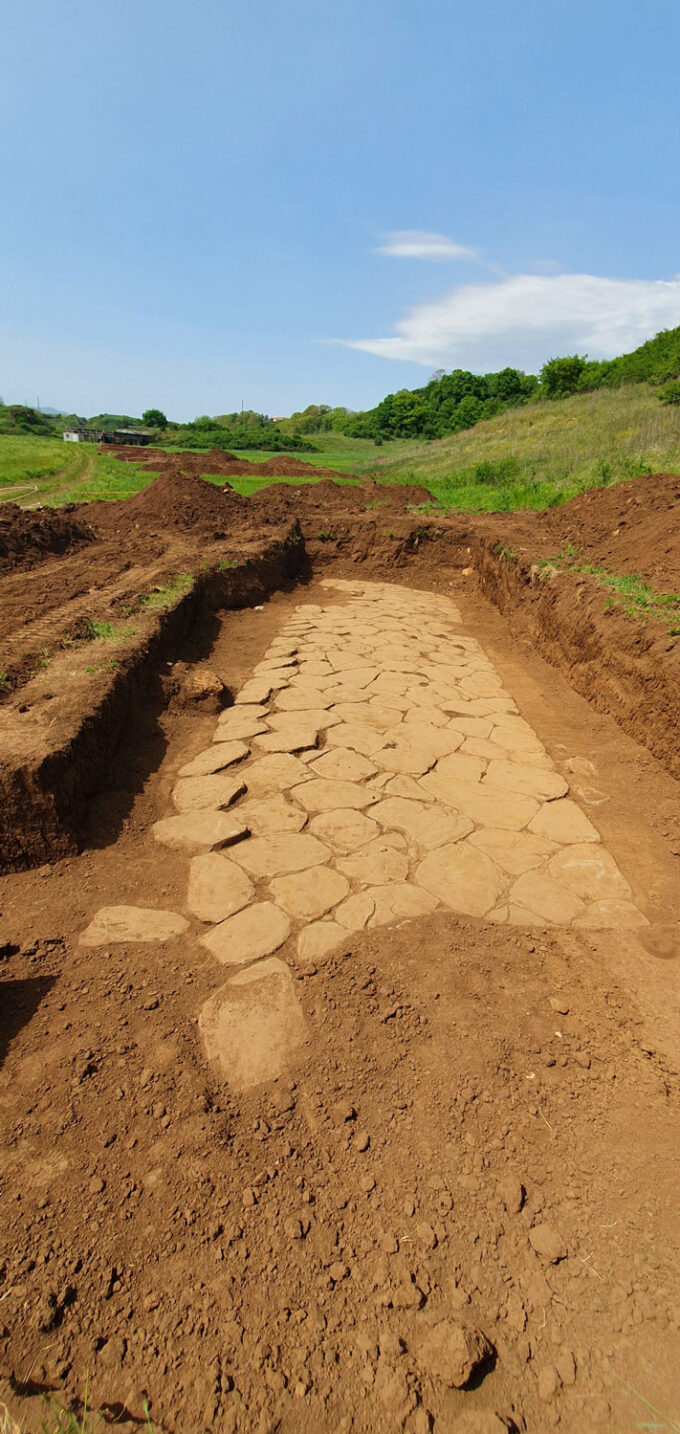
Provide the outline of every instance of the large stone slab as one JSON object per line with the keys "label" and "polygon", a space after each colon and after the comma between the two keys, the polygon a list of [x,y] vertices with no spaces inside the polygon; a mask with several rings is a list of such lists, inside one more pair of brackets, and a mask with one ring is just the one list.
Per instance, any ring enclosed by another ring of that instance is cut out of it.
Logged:
{"label": "large stone slab", "polygon": [[529,911],[548,925],[561,925],[568,924],[585,911],[584,903],[556,881],[550,874],[542,872],[528,872],[518,878],[509,892],[508,899],[511,912],[515,906]]}
{"label": "large stone slab", "polygon": [[199,1028],[207,1057],[234,1090],[245,1091],[259,1084],[277,1079],[295,1057],[306,1037],[306,1025],[290,971],[280,959],[273,958],[261,962],[227,982],[204,1004],[199,1017]]}
{"label": "large stone slab", "polygon": [[365,891],[352,895],[339,905],[334,913],[335,920],[348,930],[353,931],[360,930],[365,927],[375,911],[375,899]]}
{"label": "large stone slab", "polygon": [[254,705],[267,703],[275,685],[271,678],[259,677],[252,679],[245,684],[235,698],[235,705]]}
{"label": "large stone slab", "polygon": [[370,927],[393,924],[397,922],[429,914],[437,908],[438,900],[432,893],[410,884],[394,884],[369,888],[365,895],[374,902],[374,911],[368,922]]}
{"label": "large stone slab", "polygon": [[305,833],[286,833],[262,838],[254,837],[241,844],[232,854],[237,862],[256,878],[272,877],[319,866],[326,862],[330,854],[328,848],[313,836]]}
{"label": "large stone slab", "polygon": [[377,768],[364,756],[349,748],[333,747],[314,761],[311,769],[316,776],[333,780],[345,780],[351,782],[359,782],[373,775]]}
{"label": "large stone slab", "polygon": [[526,831],[512,831],[489,828],[483,828],[470,835],[470,843],[480,848],[508,875],[517,876],[544,865],[548,858],[559,849],[555,843]]}
{"label": "large stone slab", "polygon": [[494,789],[484,788],[481,783],[472,783],[445,777],[436,770],[420,778],[420,786],[433,797],[466,814],[477,825],[513,830],[520,830],[527,826],[540,809],[536,800],[522,795],[503,791],[499,788]]}
{"label": "large stone slab", "polygon": [[287,915],[268,900],[249,906],[226,919],[201,938],[201,942],[222,964],[241,964],[261,958],[277,950],[286,940],[290,932],[290,922]]}
{"label": "large stone slab", "polygon": [[210,852],[195,856],[190,863],[187,905],[189,911],[200,920],[214,923],[221,922],[247,905],[255,896],[255,889],[249,878],[239,866],[218,852]]}
{"label": "large stone slab", "polygon": [[303,785],[293,788],[292,796],[303,805],[308,812],[318,812],[344,808],[363,809],[376,800],[376,794],[365,787],[348,781],[337,781],[319,778],[312,778]]}
{"label": "large stone slab", "polygon": [[276,731],[286,731],[292,726],[296,726],[301,723],[318,732],[324,731],[340,722],[340,718],[335,709],[325,709],[316,707],[284,712],[275,712],[268,719],[269,728]]}
{"label": "large stone slab", "polygon": [[420,846],[429,849],[461,839],[473,830],[473,821],[463,814],[440,808],[431,804],[398,797],[388,796],[371,809],[372,817],[387,830],[393,829],[404,832]]}
{"label": "large stone slab", "polygon": [[155,841],[172,849],[194,851],[201,849],[217,849],[240,841],[248,833],[245,822],[228,812],[203,809],[163,819],[153,824],[151,831]]}
{"label": "large stone slab", "polygon": [[327,747],[338,747],[353,750],[369,758],[384,745],[384,735],[368,725],[342,723],[328,732],[327,741]]}
{"label": "large stone slab", "polygon": [[278,794],[305,780],[308,776],[307,768],[292,754],[268,754],[258,759],[250,762],[244,770],[250,796]]}
{"label": "large stone slab", "polygon": [[312,818],[309,823],[309,831],[337,851],[346,854],[354,852],[380,833],[375,821],[358,810],[348,809],[337,809],[332,811],[322,812]]}
{"label": "large stone slab", "polygon": [[[490,761],[481,783],[486,787],[492,786],[531,796],[541,800],[551,801],[564,796],[568,791],[568,785],[564,778],[555,771],[503,759],[494,759]],[[485,747],[493,745],[484,743]]]}
{"label": "large stone slab", "polygon": [[416,870],[415,881],[452,909],[464,914],[480,917],[485,915],[496,906],[506,885],[506,877],[485,853],[465,841],[443,846],[429,854]]}
{"label": "large stone slab", "polygon": [[306,683],[303,687],[289,687],[285,690],[278,693],[276,699],[276,707],[281,711],[328,708],[332,705],[332,698],[321,690]]}
{"label": "large stone slab", "polygon": [[236,762],[241,760],[249,755],[249,748],[244,742],[235,740],[217,743],[201,752],[194,759],[180,767],[179,778],[187,778],[211,775],[219,772]]}
{"label": "large stone slab", "polygon": [[254,738],[254,746],[262,751],[272,753],[295,753],[317,747],[318,743],[318,728],[301,723],[292,724],[281,730],[275,730]]}
{"label": "large stone slab", "polygon": [[296,919],[309,922],[324,915],[347,896],[350,888],[345,876],[330,867],[317,867],[301,872],[276,878],[270,884],[271,893],[278,905]]}
{"label": "large stone slab", "polygon": [[375,698],[365,702],[337,704],[334,710],[340,722],[353,728],[372,728],[377,732],[384,732],[398,724],[401,714],[396,708],[385,705]]}
{"label": "large stone slab", "polygon": [[117,943],[151,942],[162,943],[182,935],[189,927],[185,918],[171,911],[124,905],[102,907],[79,938],[80,945],[92,947]]}
{"label": "large stone slab", "polygon": [[173,789],[172,798],[175,807],[179,813],[187,813],[204,809],[218,810],[228,808],[246,789],[244,779],[239,775],[218,773],[213,775],[184,777],[179,780]]}
{"label": "large stone slab", "polygon": [[409,869],[409,861],[403,851],[396,849],[393,843],[404,838],[386,834],[383,838],[378,838],[357,851],[355,855],[338,859],[337,869],[352,880],[366,884],[379,885],[395,882],[402,883],[407,880]]}
{"label": "large stone slab", "polygon": [[228,715],[231,720],[227,723],[219,723],[213,736],[213,744],[231,743],[236,740],[244,740],[252,737],[267,730],[266,722],[262,718],[247,716],[239,718],[240,708],[229,709]]}
{"label": "large stone slab", "polygon": [[586,842],[599,842],[599,834],[582,811],[572,799],[563,798],[542,806],[538,812],[529,823],[530,830],[536,834],[563,844],[571,845]]}
{"label": "large stone slab", "polygon": [[238,809],[239,815],[254,836],[266,836],[286,832],[299,832],[305,825],[308,816],[297,806],[292,804],[279,795],[257,798],[241,803]]}
{"label": "large stone slab", "polygon": [[314,922],[306,927],[299,935],[297,945],[298,958],[304,962],[312,962],[323,961],[343,947],[347,950],[349,939],[349,932],[332,920]]}
{"label": "large stone slab", "polygon": [[586,902],[619,901],[630,901],[632,895],[630,886],[610,854],[600,844],[584,843],[563,848],[548,862],[548,870],[555,880]]}

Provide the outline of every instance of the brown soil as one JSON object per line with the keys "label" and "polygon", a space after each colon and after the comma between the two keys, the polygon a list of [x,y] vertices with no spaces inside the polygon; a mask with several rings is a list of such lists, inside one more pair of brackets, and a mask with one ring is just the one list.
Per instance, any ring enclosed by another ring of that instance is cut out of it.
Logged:
{"label": "brown soil", "polygon": [[312,464],[286,454],[278,455],[260,463],[240,458],[226,450],[214,449],[207,452],[186,451],[175,453],[169,453],[161,449],[148,448],[141,450],[128,447],[107,447],[102,452],[112,454],[121,461],[134,463],[143,471],[157,472],[171,470],[175,472],[197,477],[203,474],[227,476],[241,474],[256,476],[300,476],[313,480],[319,477],[343,477],[334,470]]}
{"label": "brown soil", "polygon": [[92,541],[95,536],[87,521],[79,521],[69,513],[49,509],[27,510],[11,503],[3,503],[0,509],[0,574],[15,568],[25,569],[39,562],[47,556],[61,555],[72,552],[79,546]]}
{"label": "brown soil", "polygon": [[[679,1418],[678,1072],[680,1068],[677,735],[678,661],[664,624],[607,614],[603,592],[578,574],[541,582],[531,570],[536,557],[554,555],[564,535],[589,559],[679,589],[677,479],[642,479],[657,517],[633,505],[643,547],[636,557],[626,484],[548,514],[418,517],[401,489],[377,491],[389,511],[366,509],[366,489],[277,485],[247,501],[171,473],[125,503],[90,505],[91,542],[0,582],[4,668],[42,641],[65,642],[82,615],[140,624],[137,636],[115,652],[120,668],[74,682],[72,647],[6,699],[17,734],[38,717],[74,756],[62,803],[78,816],[74,854],[4,877],[0,885],[0,1195],[5,1243],[0,1265],[0,1397],[30,1434],[45,1416],[40,1396],[89,1405],[133,1434],[149,1405],[153,1430],[281,1434],[503,1434],[503,1430],[603,1434]],[[181,910],[187,861],[148,840],[182,765],[210,742],[215,718],[175,704],[169,662],[208,669],[235,692],[300,600],[282,590],[305,571],[290,512],[299,518],[314,567],[451,593],[519,704],[620,862],[650,892],[651,926],[638,935],[497,927],[442,914],[348,939],[347,951],[317,969],[295,967],[309,1040],[290,1077],[240,1098],[214,1078],[200,1048],[196,1012],[225,976],[197,946],[114,946],[92,953],[77,939],[99,906],[123,900]],[[146,629],[138,598],[178,572],[195,574],[187,607]],[[467,1389],[449,1388],[441,1374],[462,1327],[489,1350]],[[529,1229],[549,1225],[565,1253],[554,1265],[532,1248]],[[292,556],[266,582],[262,562],[275,545]],[[47,762],[37,784],[45,797],[55,773]],[[228,565],[247,556],[248,581]]]}

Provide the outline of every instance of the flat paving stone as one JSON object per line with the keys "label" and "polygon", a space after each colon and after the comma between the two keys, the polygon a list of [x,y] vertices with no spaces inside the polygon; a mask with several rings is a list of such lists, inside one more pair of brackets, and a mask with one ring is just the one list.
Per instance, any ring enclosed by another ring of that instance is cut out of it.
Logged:
{"label": "flat paving stone", "polygon": [[402,851],[395,849],[387,837],[376,839],[360,849],[355,855],[339,859],[337,863],[338,870],[354,881],[372,885],[381,885],[394,882],[404,883],[407,879],[409,871],[409,861]]}
{"label": "flat paving stone", "polygon": [[221,922],[250,903],[255,895],[255,889],[251,881],[239,866],[218,852],[210,852],[195,856],[190,863],[187,907],[190,912],[200,920],[213,923]]}
{"label": "flat paving stone", "polygon": [[341,720],[335,709],[311,708],[304,708],[295,711],[273,713],[268,720],[269,728],[276,731],[285,731],[293,725],[302,724],[318,733],[338,724]]}
{"label": "flat paving stone", "polygon": [[347,748],[333,747],[333,749],[325,751],[322,756],[313,761],[312,770],[315,776],[337,780],[345,780],[351,782],[358,782],[375,774],[376,768],[368,759],[355,751]]}
{"label": "flat paving stone", "polygon": [[308,776],[307,768],[292,754],[266,754],[265,756],[250,762],[244,770],[249,794],[253,796],[266,794],[279,793],[305,780]]}
{"label": "flat paving stone", "polygon": [[347,930],[332,920],[314,922],[307,926],[298,936],[297,947],[297,954],[299,959],[304,962],[312,962],[323,961],[342,948],[347,948],[349,934]]}
{"label": "flat paving stone", "polygon": [[335,747],[346,748],[357,752],[366,757],[370,757],[384,746],[384,735],[369,725],[349,724],[342,723],[328,732],[326,743],[327,747]]}
{"label": "flat paving stone", "polygon": [[275,730],[256,737],[253,744],[257,749],[266,752],[286,752],[293,753],[318,747],[318,728],[306,726],[301,723],[290,726],[278,731]]}
{"label": "flat paving stone", "polygon": [[[419,785],[434,797],[470,817],[473,822],[478,825],[519,831],[528,826],[539,810],[539,805],[536,800],[522,795],[484,787],[479,782],[473,783],[444,777],[436,769],[420,779]],[[538,835],[550,835],[533,827]],[[550,810],[552,805],[540,810]]]}
{"label": "flat paving stone", "polygon": [[415,881],[452,909],[464,914],[480,917],[485,915],[497,905],[507,883],[506,877],[495,864],[483,851],[465,841],[445,845],[430,853],[415,871]]}
{"label": "flat paving stone", "polygon": [[348,930],[353,931],[364,929],[375,910],[375,899],[366,893],[358,893],[349,897],[342,904],[338,906],[334,914],[335,920]]}
{"label": "flat paving stone", "polygon": [[435,895],[410,883],[401,885],[395,884],[373,887],[365,894],[374,901],[374,911],[368,922],[369,927],[387,925],[433,913],[439,904]]}
{"label": "flat paving stone", "polygon": [[179,778],[187,778],[215,774],[236,762],[241,760],[249,755],[249,747],[242,741],[223,741],[208,748],[201,752],[193,759],[180,768]]}
{"label": "flat paving stone", "polygon": [[336,704],[334,709],[339,721],[351,727],[370,728],[378,733],[387,731],[399,723],[401,714],[396,708],[385,705],[375,698],[359,703],[346,703]]}
{"label": "flat paving stone", "polygon": [[241,775],[219,774],[181,778],[176,784],[172,792],[173,804],[178,812],[185,813],[206,809],[218,810],[228,808],[247,789]]}
{"label": "flat paving stone", "polygon": [[529,829],[537,835],[544,836],[559,843],[571,845],[584,842],[599,841],[599,834],[577,804],[569,798],[564,798],[543,805],[529,824]]}
{"label": "flat paving stone", "polygon": [[483,787],[498,787],[534,797],[539,800],[550,801],[565,796],[568,791],[568,782],[557,772],[501,759],[492,759],[489,763],[482,780]]}
{"label": "flat paving stone", "polygon": [[419,781],[409,776],[397,775],[391,777],[386,773],[389,778],[385,786],[385,795],[398,797],[423,803],[433,804],[435,799],[430,793],[425,790]]}
{"label": "flat paving stone", "polygon": [[574,927],[581,929],[635,929],[649,924],[647,919],[632,902],[609,899],[588,904],[583,914],[573,921]]}
{"label": "flat paving stone", "polygon": [[388,795],[371,809],[372,817],[387,830],[394,829],[406,833],[418,846],[428,849],[459,840],[473,831],[473,821],[462,813],[456,813],[422,802]]}
{"label": "flat paving stone", "polygon": [[241,964],[269,955],[280,947],[290,934],[290,920],[285,913],[269,901],[264,901],[249,906],[223,921],[200,939],[200,943],[223,964]]}
{"label": "flat paving stone", "polygon": [[586,902],[599,902],[605,900],[630,901],[632,895],[630,886],[612,857],[600,844],[584,843],[562,848],[548,863],[548,871],[560,884]]}
{"label": "flat paving stone", "polygon": [[281,711],[290,711],[310,709],[328,708],[332,706],[332,698],[327,694],[316,688],[307,685],[303,687],[294,688],[290,687],[278,693],[275,700],[277,709]]}
{"label": "flat paving stone", "polygon": [[319,866],[326,862],[330,854],[328,848],[315,837],[305,833],[285,833],[266,837],[253,837],[242,843],[232,854],[235,860],[255,878],[272,877]]}
{"label": "flat paving stone", "polygon": [[112,943],[149,942],[162,943],[182,935],[188,930],[188,923],[185,918],[171,911],[125,905],[102,907],[79,938],[79,945],[96,947]]}
{"label": "flat paving stone", "polygon": [[544,865],[550,856],[559,850],[556,843],[526,831],[512,831],[488,828],[475,831],[469,838],[471,844],[479,847],[508,875],[517,876]]}
{"label": "flat paving stone", "polygon": [[491,742],[508,751],[522,751],[542,754],[546,751],[543,746],[532,732],[525,732],[520,728],[501,726],[495,726],[490,737]]}
{"label": "flat paving stone", "polygon": [[484,759],[458,752],[439,758],[436,769],[437,775],[442,779],[454,784],[458,781],[471,784],[479,782],[484,774],[487,764]]}
{"label": "flat paving stone", "polygon": [[235,705],[241,706],[266,703],[270,697],[273,690],[273,682],[268,678],[254,678],[246,683],[235,698]]}
{"label": "flat paving stone", "polygon": [[337,851],[346,854],[354,852],[360,847],[364,846],[373,838],[379,836],[379,828],[375,821],[355,809],[338,809],[320,813],[312,818],[309,823],[309,831]]}
{"label": "flat paving stone", "polygon": [[229,744],[235,740],[246,740],[268,729],[264,718],[245,717],[240,718],[236,708],[236,714],[232,719],[231,714],[235,709],[229,709],[230,723],[219,723],[213,736],[213,744]]}
{"label": "flat paving stone", "polygon": [[238,809],[239,815],[253,836],[266,836],[286,832],[299,832],[306,824],[307,816],[299,807],[288,802],[281,796],[273,796],[269,798],[257,798],[241,803]]}
{"label": "flat paving stone", "polygon": [[568,925],[585,911],[584,903],[555,880],[551,875],[544,872],[528,872],[518,878],[510,890],[508,897],[510,908],[517,906],[533,913],[548,925]]}
{"label": "flat paving stone", "polygon": [[275,902],[297,920],[312,921],[326,914],[329,910],[347,897],[350,889],[348,880],[338,870],[318,866],[310,870],[277,878],[270,883],[270,889]]}
{"label": "flat paving stone", "polygon": [[155,841],[172,849],[194,851],[201,849],[217,849],[237,843],[248,833],[246,823],[232,813],[207,809],[203,809],[163,819],[153,824],[151,830],[152,836]]}
{"label": "flat paving stone", "polygon": [[318,778],[312,778],[303,785],[293,788],[291,794],[309,812],[318,812],[343,808],[361,809],[370,806],[376,799],[376,794],[367,788],[351,782]]}
{"label": "flat paving stone", "polygon": [[283,961],[275,957],[260,962],[223,985],[201,1008],[198,1025],[207,1058],[234,1091],[246,1091],[260,1084],[276,1080],[289,1067],[306,1038],[307,1029],[291,973]]}

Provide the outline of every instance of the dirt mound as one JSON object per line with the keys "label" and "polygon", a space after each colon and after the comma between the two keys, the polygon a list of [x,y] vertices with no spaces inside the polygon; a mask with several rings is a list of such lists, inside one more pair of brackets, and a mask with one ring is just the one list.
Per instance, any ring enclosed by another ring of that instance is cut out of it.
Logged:
{"label": "dirt mound", "polygon": [[247,512],[247,503],[228,486],[222,489],[198,477],[179,472],[170,465],[147,487],[130,498],[115,503],[99,502],[87,505],[88,517],[101,536],[124,532],[129,527],[141,527],[153,534],[170,529],[189,531],[197,536],[215,538],[226,535]]}
{"label": "dirt mound", "polygon": [[87,523],[75,519],[63,511],[59,512],[51,509],[25,510],[15,504],[3,504],[0,508],[0,571],[4,572],[14,568],[31,566],[47,555],[63,554],[81,544],[92,541],[95,535]]}
{"label": "dirt mound", "polygon": [[143,471],[164,471],[170,467],[173,471],[198,476],[206,473],[211,475],[286,476],[314,478],[319,477],[343,477],[337,471],[311,464],[285,454],[273,457],[260,463],[241,458],[227,450],[215,449],[205,452],[185,451],[169,453],[162,449],[148,448],[141,453],[138,448],[108,446],[100,451],[110,455],[112,451],[119,461],[134,463]]}
{"label": "dirt mound", "polygon": [[377,517],[381,508],[388,509],[392,512],[406,512],[409,508],[432,502],[432,496],[426,489],[413,485],[382,485],[366,480],[359,484],[341,483],[325,478],[312,485],[273,484],[254,493],[249,500],[252,507],[271,518],[284,519],[294,514],[304,523],[305,517],[324,513],[357,514],[375,509]]}
{"label": "dirt mound", "polygon": [[586,555],[591,562],[600,563],[612,572],[637,573],[661,591],[679,590],[680,586],[680,474],[652,474],[604,489],[588,491],[546,515],[548,531],[565,542],[571,542],[579,555]]}

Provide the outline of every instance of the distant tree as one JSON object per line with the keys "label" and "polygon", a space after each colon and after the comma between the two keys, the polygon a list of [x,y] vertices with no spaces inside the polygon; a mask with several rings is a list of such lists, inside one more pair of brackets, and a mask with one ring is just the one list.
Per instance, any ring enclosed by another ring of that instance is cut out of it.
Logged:
{"label": "distant tree", "polygon": [[164,413],[160,410],[156,408],[151,408],[142,413],[142,420],[148,427],[160,429],[165,429],[168,425],[168,421]]}
{"label": "distant tree", "polygon": [[546,397],[551,398],[565,397],[578,391],[582,374],[587,362],[586,358],[576,355],[552,359],[542,366],[540,376],[541,386]]}
{"label": "distant tree", "polygon": [[658,397],[663,404],[668,405],[680,405],[680,380],[674,380],[661,387],[658,391]]}

